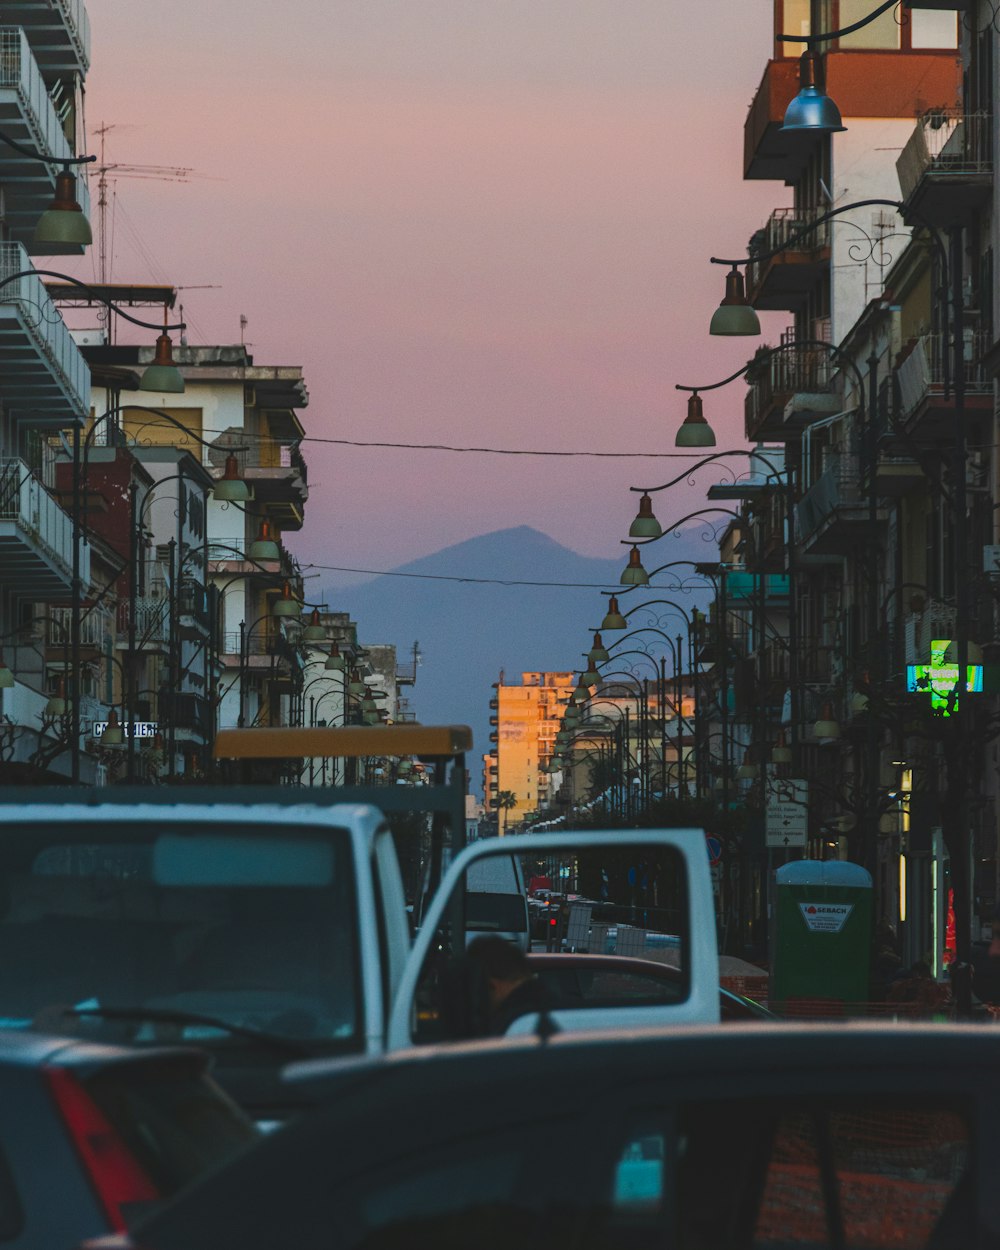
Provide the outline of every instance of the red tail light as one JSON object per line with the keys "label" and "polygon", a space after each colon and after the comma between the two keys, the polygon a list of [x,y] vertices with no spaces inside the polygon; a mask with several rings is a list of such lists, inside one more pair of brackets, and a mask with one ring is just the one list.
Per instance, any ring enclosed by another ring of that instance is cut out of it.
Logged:
{"label": "red tail light", "polygon": [[123,1232],[126,1227],[122,1209],[130,1204],[150,1201],[161,1197],[149,1178],[136,1161],[121,1137],[73,1074],[67,1069],[47,1068],[46,1075],[52,1095],[112,1229]]}

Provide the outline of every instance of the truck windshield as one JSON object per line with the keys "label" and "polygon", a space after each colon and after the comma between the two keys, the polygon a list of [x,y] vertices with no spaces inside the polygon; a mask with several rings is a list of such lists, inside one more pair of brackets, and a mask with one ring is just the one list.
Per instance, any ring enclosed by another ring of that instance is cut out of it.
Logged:
{"label": "truck windshield", "polygon": [[6,830],[0,845],[0,1026],[67,1028],[66,1008],[154,1008],[146,1021],[138,1011],[132,1024],[86,1016],[88,1032],[140,1042],[235,1039],[204,1024],[175,1025],[155,1018],[157,1012],[195,1013],[263,1032],[349,1049],[360,1044],[355,908],[350,840],[344,830],[223,828],[188,822],[135,825],[125,821],[101,826],[32,825]]}

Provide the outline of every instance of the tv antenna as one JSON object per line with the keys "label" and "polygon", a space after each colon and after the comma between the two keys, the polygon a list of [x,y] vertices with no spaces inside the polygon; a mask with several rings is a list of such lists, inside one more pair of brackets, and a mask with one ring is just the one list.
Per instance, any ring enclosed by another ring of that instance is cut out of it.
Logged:
{"label": "tv antenna", "polygon": [[113,257],[108,247],[109,180],[112,185],[112,198],[114,194],[114,183],[121,177],[149,180],[186,182],[200,176],[192,168],[147,164],[132,164],[107,160],[106,151],[106,137],[110,131],[119,128],[119,124],[102,122],[94,131],[100,138],[100,152],[98,162],[88,170],[90,178],[97,178],[98,268],[99,280],[102,285],[110,281]]}

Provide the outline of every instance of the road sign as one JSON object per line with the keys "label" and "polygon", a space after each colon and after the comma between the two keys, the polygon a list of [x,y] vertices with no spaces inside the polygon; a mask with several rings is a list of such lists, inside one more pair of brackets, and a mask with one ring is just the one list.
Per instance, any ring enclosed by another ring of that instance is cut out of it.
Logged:
{"label": "road sign", "polygon": [[765,817],[766,847],[773,848],[804,847],[807,840],[808,818],[808,783],[803,779],[770,779]]}
{"label": "road sign", "polygon": [[718,864],[722,856],[722,842],[715,836],[706,834],[706,843],[710,865],[714,865]]}

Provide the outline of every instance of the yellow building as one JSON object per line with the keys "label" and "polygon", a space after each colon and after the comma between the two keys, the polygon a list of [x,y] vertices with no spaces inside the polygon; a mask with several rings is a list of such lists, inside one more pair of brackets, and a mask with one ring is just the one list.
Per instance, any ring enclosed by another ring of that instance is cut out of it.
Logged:
{"label": "yellow building", "polygon": [[[496,745],[488,760],[485,794],[488,810],[496,816],[500,832],[520,822],[549,802],[550,782],[546,767],[554,752],[555,736],[560,726],[562,710],[576,686],[573,672],[523,672],[520,685],[507,685],[502,671],[491,704],[491,739]],[[505,805],[505,796],[513,796],[513,801]]]}

